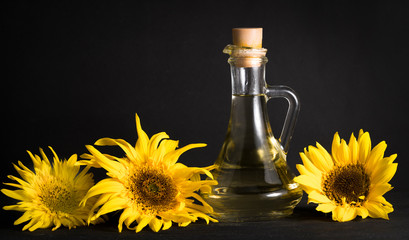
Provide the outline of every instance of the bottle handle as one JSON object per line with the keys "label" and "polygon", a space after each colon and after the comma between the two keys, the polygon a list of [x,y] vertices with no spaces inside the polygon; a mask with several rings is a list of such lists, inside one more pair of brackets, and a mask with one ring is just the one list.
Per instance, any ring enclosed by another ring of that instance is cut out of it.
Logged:
{"label": "bottle handle", "polygon": [[265,93],[267,97],[267,101],[273,98],[285,98],[288,102],[288,108],[284,124],[280,136],[279,141],[283,147],[284,152],[286,153],[288,152],[289,144],[292,138],[299,112],[300,108],[299,98],[294,90],[289,87],[281,85],[277,85],[275,86],[269,86],[265,89]]}

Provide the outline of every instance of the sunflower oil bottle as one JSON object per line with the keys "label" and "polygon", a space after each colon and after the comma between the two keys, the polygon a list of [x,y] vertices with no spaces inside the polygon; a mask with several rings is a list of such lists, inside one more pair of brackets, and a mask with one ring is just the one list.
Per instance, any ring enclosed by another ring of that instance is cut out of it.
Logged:
{"label": "sunflower oil bottle", "polygon": [[[293,212],[293,208],[298,204],[302,196],[302,191],[299,185],[293,181],[294,175],[287,165],[286,155],[299,111],[299,102],[296,94],[291,88],[284,86],[268,86],[265,81],[266,49],[262,48],[262,28],[234,28],[233,33],[233,45],[229,45],[222,51],[230,55],[229,62],[231,69],[232,92],[231,113],[225,140],[215,164],[213,173],[219,185],[213,187],[212,192],[203,196],[214,209],[214,217],[223,222],[234,222],[267,220],[289,215]],[[270,125],[267,110],[267,101],[273,98],[285,98],[289,104],[285,122],[279,139],[274,138]]]}

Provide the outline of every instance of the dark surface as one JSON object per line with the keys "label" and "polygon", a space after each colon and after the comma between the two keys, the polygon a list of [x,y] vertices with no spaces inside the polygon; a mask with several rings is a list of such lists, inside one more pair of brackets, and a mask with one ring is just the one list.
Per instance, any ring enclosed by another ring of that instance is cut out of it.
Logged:
{"label": "dark surface", "polygon": [[[395,188],[386,198],[396,206],[390,221],[370,219],[339,224],[308,207],[299,206],[292,217],[271,222],[234,224],[194,224],[185,229],[173,227],[169,231],[153,234],[148,229],[137,235],[127,231],[118,235],[115,222],[93,227],[71,230],[61,229],[55,232],[41,230],[33,233],[19,232],[20,226],[13,228],[12,223],[21,213],[1,210],[1,238],[28,239],[32,237],[56,239],[67,238],[87,239],[166,238],[184,239],[211,238],[316,238],[321,237],[399,239],[408,233],[408,192],[409,152],[407,145],[408,123],[407,112],[408,107],[409,10],[407,1],[256,1],[111,1],[79,2],[68,1],[40,2],[39,1],[2,1],[2,59],[7,61],[1,67],[3,85],[1,89],[3,130],[0,182],[9,182],[7,175],[16,173],[11,163],[20,160],[30,168],[31,164],[26,149],[38,154],[38,148],[52,146],[62,159],[86,152],[84,145],[93,143],[101,137],[123,138],[133,144],[136,140],[134,112],[141,116],[142,126],[149,136],[164,130],[182,146],[196,142],[208,143],[206,148],[192,150],[182,155],[180,161],[189,166],[205,166],[213,163],[222,145],[229,117],[231,93],[228,57],[221,50],[231,42],[231,27],[264,27],[263,46],[269,50],[266,76],[268,84],[284,84],[296,90],[301,100],[301,110],[288,156],[288,162],[291,168],[302,161],[297,154],[316,141],[329,150],[334,132],[339,131],[342,138],[348,139],[352,131],[357,135],[360,128],[370,132],[373,146],[384,139],[388,145],[385,156],[397,153],[398,170],[391,183]],[[278,136],[285,116],[286,102],[282,100],[271,100],[268,104],[273,133]],[[0,202],[4,205],[13,204],[12,200],[0,193]],[[96,180],[103,178],[102,172],[96,171]]]}
{"label": "dark surface", "polygon": [[273,221],[257,222],[235,223],[211,223],[207,225],[202,221],[194,223],[184,228],[178,227],[174,224],[170,229],[156,233],[147,228],[138,233],[128,230],[118,233],[117,226],[117,217],[112,216],[108,222],[103,224],[87,227],[79,227],[75,229],[69,230],[65,228],[61,228],[53,232],[50,230],[38,230],[34,232],[21,232],[21,228],[12,226],[9,222],[1,224],[0,233],[3,239],[108,239],[227,239],[407,239],[409,236],[409,205],[408,200],[409,194],[392,191],[384,196],[394,205],[395,211],[389,215],[391,220],[375,219],[368,218],[364,219],[358,218],[353,221],[342,223],[332,221],[330,215],[315,211],[313,204],[306,205],[304,195],[304,200],[296,207],[294,213],[290,217],[279,219]]}

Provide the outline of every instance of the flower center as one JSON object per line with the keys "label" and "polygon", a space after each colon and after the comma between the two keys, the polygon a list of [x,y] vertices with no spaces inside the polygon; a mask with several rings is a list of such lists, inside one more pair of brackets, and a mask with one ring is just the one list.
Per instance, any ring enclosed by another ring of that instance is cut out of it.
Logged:
{"label": "flower center", "polygon": [[49,178],[39,185],[39,192],[38,196],[41,203],[51,211],[54,212],[61,211],[59,212],[70,213],[75,210],[78,206],[79,202],[75,196],[75,191],[73,191],[73,187],[71,184],[67,183],[60,179],[53,177],[47,177]]}
{"label": "flower center", "polygon": [[133,200],[145,211],[153,213],[161,212],[169,210],[173,208],[176,204],[175,198],[178,192],[176,187],[171,177],[167,175],[161,171],[156,169],[145,168],[141,168],[134,173],[130,178],[129,185],[129,189],[132,194]]}
{"label": "flower center", "polygon": [[359,164],[353,164],[349,165],[341,166],[336,166],[333,170],[323,177],[323,190],[326,196],[337,203],[342,205],[344,202],[349,204],[356,205],[361,203],[367,196],[369,192],[370,180],[368,175],[365,171],[363,166]]}

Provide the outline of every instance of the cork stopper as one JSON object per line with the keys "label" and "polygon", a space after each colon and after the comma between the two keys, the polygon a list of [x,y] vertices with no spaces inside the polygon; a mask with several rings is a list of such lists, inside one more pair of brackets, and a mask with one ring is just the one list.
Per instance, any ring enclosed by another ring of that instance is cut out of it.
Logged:
{"label": "cork stopper", "polygon": [[234,28],[232,29],[233,41],[233,45],[235,45],[239,47],[252,48],[262,48],[262,37],[263,29],[261,28]]}
{"label": "cork stopper", "polygon": [[238,67],[259,67],[262,63],[268,61],[265,57],[267,49],[262,48],[262,28],[232,28],[233,41],[233,45],[228,45],[224,50],[224,52],[230,54],[229,63],[233,64]]}

